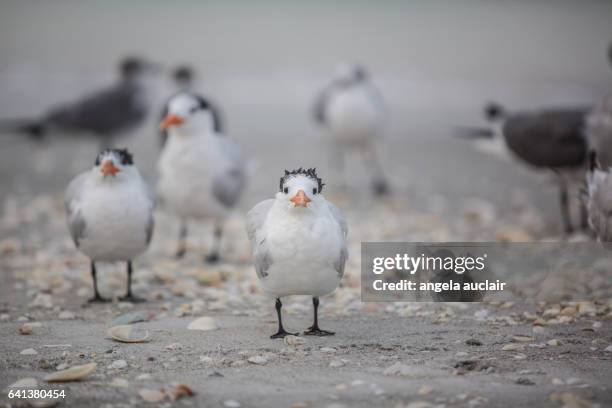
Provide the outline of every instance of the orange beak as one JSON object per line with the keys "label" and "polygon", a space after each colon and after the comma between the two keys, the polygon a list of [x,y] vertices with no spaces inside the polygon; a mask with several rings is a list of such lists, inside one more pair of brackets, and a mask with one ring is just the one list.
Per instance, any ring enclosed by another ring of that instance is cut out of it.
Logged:
{"label": "orange beak", "polygon": [[299,190],[296,195],[292,198],[290,200],[293,204],[294,202],[294,207],[307,207],[307,204],[311,202],[312,200],[306,196],[305,192],[303,190]]}
{"label": "orange beak", "polygon": [[165,130],[166,130],[172,126],[176,126],[180,125],[184,123],[184,119],[181,117],[175,114],[168,114],[161,123],[160,125],[160,129]]}
{"label": "orange beak", "polygon": [[106,177],[106,176],[110,175],[115,176],[119,171],[120,173],[120,169],[114,166],[114,164],[111,160],[107,160],[103,162],[101,169],[102,174]]}

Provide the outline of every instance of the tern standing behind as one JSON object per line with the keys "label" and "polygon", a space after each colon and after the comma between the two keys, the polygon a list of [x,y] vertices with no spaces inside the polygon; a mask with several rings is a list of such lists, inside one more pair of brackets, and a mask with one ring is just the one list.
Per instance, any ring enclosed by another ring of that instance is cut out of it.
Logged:
{"label": "tern standing behind", "polygon": [[153,195],[134,164],[132,155],[125,149],[108,149],[99,154],[92,169],[76,177],[69,185],[66,193],[65,204],[69,231],[77,248],[91,259],[91,272],[93,280],[94,296],[89,302],[108,301],[100,296],[97,289],[96,262],[127,262],[127,294],[121,300],[136,301],[140,300],[133,295],[131,289],[132,271],[132,260],[146,250],[151,240],[154,224],[153,214],[154,206]]}
{"label": "tern standing behind", "polygon": [[273,199],[269,199],[259,203],[247,214],[247,232],[250,242],[257,275],[265,291],[276,298],[276,308],[278,320],[278,332],[271,338],[282,338],[291,333],[286,332],[282,324],[281,310],[282,306],[280,298],[292,295],[312,295],[314,310],[314,324],[303,334],[323,336],[335,334],[333,332],[321,330],[318,325],[318,315],[319,297],[334,291],[342,278],[348,254],[346,242],[347,225],[338,208],[326,200],[322,194],[323,183],[313,168],[307,170],[300,168],[293,171],[285,171],[285,175],[280,179],[280,190]]}
{"label": "tern standing behind", "polygon": [[341,68],[338,77],[322,91],[315,103],[314,110],[315,120],[327,130],[333,138],[336,154],[332,161],[338,171],[344,172],[344,156],[347,150],[353,149],[357,150],[362,154],[367,170],[371,173],[373,190],[378,196],[389,192],[388,184],[377,155],[376,144],[383,132],[386,120],[387,114],[382,96],[369,79],[369,75],[363,67],[356,65]]}
{"label": "tern standing behind", "polygon": [[237,144],[215,130],[215,116],[208,101],[200,96],[184,92],[178,94],[169,101],[167,108],[167,115],[160,128],[168,130],[168,139],[161,154],[158,164],[160,176],[158,191],[165,207],[180,218],[181,222],[177,257],[182,257],[186,250],[187,223],[188,219],[211,219],[214,223],[214,240],[212,248],[205,260],[210,263],[218,261],[223,222],[238,200],[246,185],[246,177],[243,157]]}

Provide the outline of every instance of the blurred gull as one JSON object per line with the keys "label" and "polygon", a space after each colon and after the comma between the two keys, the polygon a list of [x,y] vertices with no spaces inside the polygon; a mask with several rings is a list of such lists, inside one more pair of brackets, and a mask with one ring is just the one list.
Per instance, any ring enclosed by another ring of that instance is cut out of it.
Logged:
{"label": "blurred gull", "polygon": [[[569,185],[583,180],[587,148],[587,143],[583,133],[583,127],[588,108],[549,109],[537,111],[508,114],[502,106],[496,103],[491,103],[485,107],[485,116],[492,126],[492,130],[470,129],[461,129],[460,136],[472,139],[489,139],[498,146],[488,150],[500,153],[498,147],[502,147],[515,157],[535,168],[551,169],[557,174],[560,190],[560,201],[562,221],[565,232],[569,233],[573,232],[573,228],[570,215],[569,192]],[[586,228],[586,214],[585,209],[581,207],[582,223],[581,227]],[[503,136],[503,144],[498,142]]]}
{"label": "blurred gull", "polygon": [[286,172],[280,180],[280,190],[274,198],[259,202],[247,215],[247,232],[250,242],[257,275],[265,292],[275,297],[278,322],[278,332],[271,338],[280,338],[292,333],[286,332],[282,324],[281,310],[282,306],[280,298],[292,295],[308,295],[313,297],[314,315],[314,324],[303,334],[323,336],[335,333],[319,329],[318,322],[319,296],[333,292],[341,280],[348,255],[346,243],[347,225],[338,208],[326,200],[322,194],[323,183],[316,173],[315,169],[299,169]]}
{"label": "blurred gull", "polygon": [[165,208],[180,218],[179,244],[176,256],[181,258],[186,252],[187,219],[212,219],[214,223],[214,241],[212,249],[206,258],[207,263],[219,261],[219,250],[222,231],[222,223],[237,202],[246,185],[244,159],[237,144],[215,129],[215,116],[208,101],[198,95],[183,91],[171,99],[167,106],[167,115],[160,125],[162,129],[168,130],[168,139],[162,151],[158,164],[160,176],[158,187],[158,192]]}
{"label": "blurred gull", "polygon": [[589,223],[592,229],[595,233],[599,241],[606,242],[612,241],[612,177],[611,172],[612,168],[608,166],[603,168],[598,164],[597,153],[593,151],[589,153],[589,171],[587,175],[588,195],[588,202],[587,206],[589,215]]}
{"label": "blurred gull", "polygon": [[[193,69],[187,65],[179,65],[173,70],[172,75],[175,89],[175,95],[182,92],[195,92],[195,73]],[[213,116],[213,127],[216,132],[223,133],[224,129],[222,125],[221,115],[219,110],[208,98],[209,108]],[[168,130],[160,128],[159,130],[160,134],[160,143],[162,147],[165,145],[168,135]],[[167,116],[167,110],[168,104],[166,103],[161,114],[161,120]]]}
{"label": "blurred gull", "polygon": [[149,74],[156,70],[155,66],[139,58],[130,57],[123,60],[119,65],[120,77],[116,84],[85,96],[79,100],[52,108],[43,116],[37,119],[0,120],[0,130],[7,132],[25,133],[34,138],[40,139],[50,131],[69,133],[89,134],[97,139],[102,149],[108,147],[112,147],[115,138],[124,135],[135,128],[143,122],[149,111],[149,97],[147,93]]}
{"label": "blurred gull", "polygon": [[77,248],[91,259],[91,272],[93,280],[94,296],[89,302],[108,301],[100,296],[97,287],[96,262],[127,262],[127,294],[120,300],[139,301],[131,292],[132,268],[132,259],[145,251],[151,240],[154,224],[153,214],[154,204],[153,196],[149,188],[134,165],[132,155],[125,149],[108,149],[99,154],[92,169],[76,177],[69,185],[66,193],[65,204],[69,231]]}
{"label": "blurred gull", "polygon": [[314,119],[329,132],[333,139],[335,153],[332,162],[337,171],[344,172],[344,156],[348,151],[353,149],[357,150],[362,154],[367,170],[371,173],[373,190],[378,195],[388,194],[389,188],[385,176],[377,156],[376,145],[384,130],[387,114],[382,96],[370,80],[367,71],[360,65],[347,65],[339,68],[337,76],[320,94],[315,102],[314,111]]}

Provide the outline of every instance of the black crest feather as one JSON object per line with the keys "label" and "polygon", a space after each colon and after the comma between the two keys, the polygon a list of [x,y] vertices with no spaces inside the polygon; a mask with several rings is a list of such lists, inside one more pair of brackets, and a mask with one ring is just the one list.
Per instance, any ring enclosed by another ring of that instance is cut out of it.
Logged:
{"label": "black crest feather", "polygon": [[123,149],[119,149],[107,148],[98,155],[95,162],[96,167],[101,164],[101,158],[110,153],[114,153],[120,158],[121,164],[126,165],[133,165],[133,155],[126,149],[128,148]]}
{"label": "black crest feather", "polygon": [[311,168],[305,169],[301,167],[291,171],[285,170],[284,176],[280,178],[280,182],[279,186],[282,193],[284,186],[285,182],[290,178],[299,175],[303,175],[312,179],[317,182],[318,188],[318,193],[322,193],[321,192],[325,184],[323,183],[321,178],[319,178],[316,172],[316,168]]}

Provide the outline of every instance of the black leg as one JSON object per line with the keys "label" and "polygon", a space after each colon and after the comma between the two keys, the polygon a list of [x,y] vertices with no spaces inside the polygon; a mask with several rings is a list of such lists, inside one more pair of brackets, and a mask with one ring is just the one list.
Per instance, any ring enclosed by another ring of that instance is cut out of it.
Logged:
{"label": "black leg", "polygon": [[281,312],[282,304],[279,298],[276,299],[276,303],[275,305],[277,314],[278,322],[278,331],[277,333],[272,335],[271,338],[274,339],[279,338],[283,338],[288,335],[299,335],[296,333],[292,333],[286,332],[283,326]]}
{"label": "black leg", "polygon": [[188,229],[187,224],[185,220],[181,220],[180,222],[180,226],[178,242],[178,247],[175,256],[176,259],[180,259],[185,255],[186,251],[186,240],[188,233]]}
{"label": "black leg", "polygon": [[581,230],[584,231],[589,231],[590,229],[588,218],[587,199],[585,196],[581,195],[579,197],[580,208],[581,226]]}
{"label": "black leg", "polygon": [[97,273],[95,263],[92,259],[91,264],[91,273],[93,281],[94,297],[87,301],[91,303],[96,302],[109,302],[110,300],[111,299],[102,298],[99,293],[97,287]]}
{"label": "black leg", "polygon": [[220,245],[222,234],[222,226],[219,224],[215,224],[214,230],[213,241],[213,245],[211,250],[205,258],[205,263],[215,263],[219,261],[221,256],[219,255],[220,249]]}
{"label": "black leg", "polygon": [[573,231],[570,214],[569,203],[569,197],[567,184],[565,180],[560,179],[560,205],[562,221],[564,230],[566,234],[571,234]]}
{"label": "black leg", "polygon": [[362,152],[365,164],[372,175],[372,188],[375,195],[380,196],[386,195],[390,193],[390,189],[385,176],[376,151],[374,145],[368,145]]}
{"label": "black leg", "polygon": [[144,301],[144,299],[134,296],[131,289],[132,275],[133,271],[132,266],[132,262],[128,260],[127,265],[127,292],[125,296],[120,298],[121,301],[127,301],[135,303]]}
{"label": "black leg", "polygon": [[318,315],[319,297],[313,297],[314,318],[314,322],[312,326],[308,330],[304,332],[304,335],[327,336],[334,335],[335,333],[330,331],[321,330],[318,325]]}

